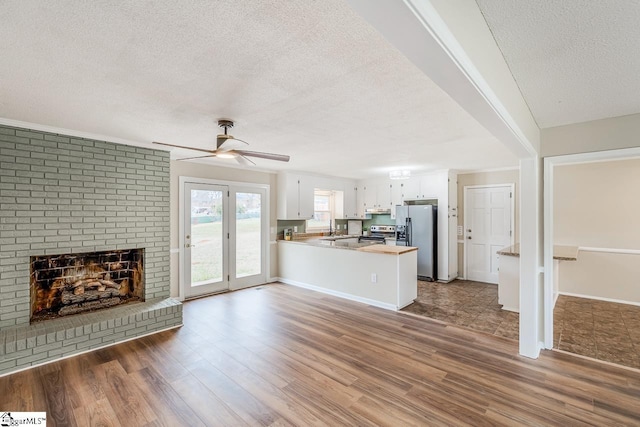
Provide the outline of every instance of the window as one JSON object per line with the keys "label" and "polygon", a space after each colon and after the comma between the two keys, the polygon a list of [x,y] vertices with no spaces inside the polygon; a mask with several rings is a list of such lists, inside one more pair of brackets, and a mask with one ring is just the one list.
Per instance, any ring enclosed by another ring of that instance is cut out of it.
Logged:
{"label": "window", "polygon": [[315,189],[314,194],[314,214],[313,218],[307,221],[307,231],[312,231],[329,230],[331,223],[331,221],[334,217],[334,195],[332,191],[326,190]]}

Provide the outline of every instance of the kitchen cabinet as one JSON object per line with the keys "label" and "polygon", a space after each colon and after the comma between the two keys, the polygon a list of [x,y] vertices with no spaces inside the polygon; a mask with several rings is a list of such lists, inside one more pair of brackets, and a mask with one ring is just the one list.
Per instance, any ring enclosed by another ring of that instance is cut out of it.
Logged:
{"label": "kitchen cabinet", "polygon": [[447,183],[447,174],[437,173],[420,176],[415,176],[402,181],[402,201],[408,200],[427,199],[437,199],[444,189],[448,188]]}
{"label": "kitchen cabinet", "polygon": [[311,219],[314,214],[314,197],[315,185],[313,181],[313,177],[305,176],[298,176],[298,217],[301,219]]}
{"label": "kitchen cabinet", "polygon": [[344,188],[343,195],[343,219],[355,219],[360,218],[359,215],[357,205],[357,188],[354,184],[346,183]]}
{"label": "kitchen cabinet", "polygon": [[357,214],[357,218],[362,219],[366,218],[365,217],[365,202],[364,198],[365,192],[365,187],[361,185],[359,185],[356,190],[356,194]]}
{"label": "kitchen cabinet", "polygon": [[371,180],[369,181],[363,182],[359,188],[362,192],[363,209],[366,211],[366,209],[390,209],[392,204],[392,194],[391,183],[387,180],[381,181]]}
{"label": "kitchen cabinet", "polygon": [[313,177],[289,173],[279,173],[277,180],[278,189],[277,214],[278,219],[288,220],[295,219],[309,219],[313,216],[314,208],[314,188]]}
{"label": "kitchen cabinet", "polygon": [[412,177],[407,180],[404,180],[401,185],[402,185],[402,201],[420,199],[420,177]]}
{"label": "kitchen cabinet", "polygon": [[387,209],[391,209],[392,197],[392,185],[389,181],[391,180],[386,180],[376,185],[376,208]]}
{"label": "kitchen cabinet", "polygon": [[396,181],[391,184],[391,202],[390,206],[391,212],[391,219],[395,220],[396,216],[396,206],[403,204],[403,197],[404,181]]}
{"label": "kitchen cabinet", "polygon": [[341,178],[311,175],[293,172],[279,172],[277,179],[277,218],[283,220],[304,220],[312,218],[314,214],[314,194],[316,189],[334,191],[336,219],[347,219],[360,218],[357,206],[357,194],[355,181]]}
{"label": "kitchen cabinet", "polygon": [[386,178],[359,181],[357,198],[358,218],[366,218],[365,209],[369,208],[390,209],[392,221],[395,221],[395,206],[404,204],[406,200],[437,200],[438,208],[438,281],[452,281],[458,276],[457,243],[457,173],[446,170],[441,170],[423,175],[414,176],[404,180],[393,180]]}
{"label": "kitchen cabinet", "polygon": [[363,190],[364,210],[369,209],[376,208],[377,202],[377,191],[376,187],[374,183],[370,183],[364,186],[363,185]]}

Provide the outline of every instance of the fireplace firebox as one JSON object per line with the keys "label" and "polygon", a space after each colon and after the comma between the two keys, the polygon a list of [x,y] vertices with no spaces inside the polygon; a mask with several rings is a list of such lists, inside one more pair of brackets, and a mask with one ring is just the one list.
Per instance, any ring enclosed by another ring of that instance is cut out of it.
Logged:
{"label": "fireplace firebox", "polygon": [[31,316],[31,323],[43,320],[106,308],[134,301],[144,301],[144,280],[143,267],[144,249],[128,249],[96,252],[55,255],[32,256],[30,260],[31,270],[30,278]]}

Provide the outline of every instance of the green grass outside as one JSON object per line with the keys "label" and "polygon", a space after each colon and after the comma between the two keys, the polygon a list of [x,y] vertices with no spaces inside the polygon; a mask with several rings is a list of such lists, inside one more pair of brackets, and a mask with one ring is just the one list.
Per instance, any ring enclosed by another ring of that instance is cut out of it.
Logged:
{"label": "green grass outside", "polygon": [[[201,224],[193,224],[191,228],[191,241],[194,246],[191,252],[191,277],[192,283],[222,279],[222,222],[212,222]],[[260,218],[236,219],[236,276],[241,277],[260,273],[261,265],[261,259]]]}

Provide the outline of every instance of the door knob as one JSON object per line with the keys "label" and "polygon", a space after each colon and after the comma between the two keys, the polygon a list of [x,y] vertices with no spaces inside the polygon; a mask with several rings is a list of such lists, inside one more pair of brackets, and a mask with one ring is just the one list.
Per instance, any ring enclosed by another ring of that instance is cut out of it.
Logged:
{"label": "door knob", "polygon": [[472,239],[472,237],[470,236],[468,236],[467,239]]}
{"label": "door knob", "polygon": [[471,232],[472,230],[471,229],[467,229],[467,232]]}
{"label": "door knob", "polygon": [[186,248],[195,247],[195,245],[187,243],[185,245]]}

